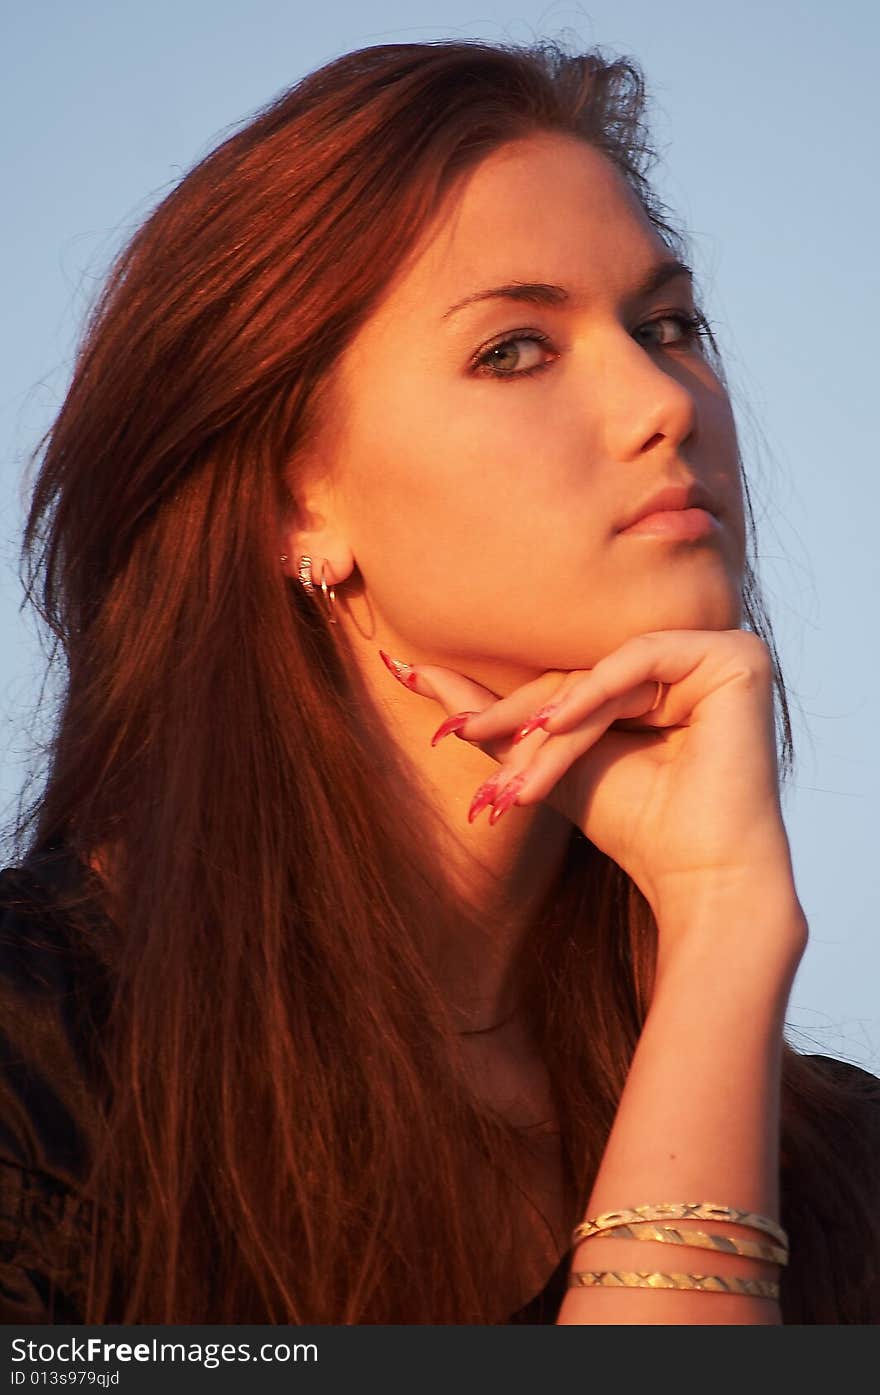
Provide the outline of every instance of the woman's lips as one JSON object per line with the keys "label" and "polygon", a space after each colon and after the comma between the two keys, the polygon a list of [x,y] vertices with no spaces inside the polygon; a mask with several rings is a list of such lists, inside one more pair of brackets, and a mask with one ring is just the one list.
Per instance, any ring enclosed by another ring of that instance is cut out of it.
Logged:
{"label": "woman's lips", "polygon": [[702,508],[689,508],[654,512],[641,518],[637,522],[622,530],[621,535],[640,535],[672,540],[694,540],[717,533],[720,529],[720,522],[716,516]]}

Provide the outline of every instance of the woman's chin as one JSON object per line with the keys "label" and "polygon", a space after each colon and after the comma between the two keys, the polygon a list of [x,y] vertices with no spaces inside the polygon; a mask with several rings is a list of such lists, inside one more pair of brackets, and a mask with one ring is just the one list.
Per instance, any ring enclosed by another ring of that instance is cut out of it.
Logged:
{"label": "woman's chin", "polygon": [[656,596],[644,607],[636,606],[618,617],[618,624],[626,637],[653,631],[683,629],[720,630],[740,628],[743,620],[743,603],[740,588],[734,589],[726,577],[708,578],[704,584],[693,588],[679,587],[675,594],[669,597]]}
{"label": "woman's chin", "polygon": [[612,614],[602,626],[595,625],[595,614],[585,616],[580,629],[566,636],[559,645],[552,661],[541,664],[542,669],[555,668],[564,670],[593,667],[603,657],[638,635],[666,630],[724,630],[742,628],[743,610],[741,597],[728,595],[695,597],[689,602],[680,599],[673,605],[634,608],[627,614]]}

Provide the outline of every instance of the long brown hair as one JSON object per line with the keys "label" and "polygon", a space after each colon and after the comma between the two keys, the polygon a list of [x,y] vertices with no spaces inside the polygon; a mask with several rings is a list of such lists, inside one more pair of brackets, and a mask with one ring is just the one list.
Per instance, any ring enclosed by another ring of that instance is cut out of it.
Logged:
{"label": "long brown hair", "polygon": [[[664,241],[680,255],[687,249],[651,188],[644,79],[635,61],[540,44],[526,48],[457,41],[380,45],[341,56],[281,95],[204,158],[156,208],[117,258],[86,327],[67,398],[44,441],[24,541],[27,592],[54,636],[65,679],[45,787],[18,822],[19,846],[37,850],[63,838],[87,863],[96,849],[112,849],[105,932],[95,938],[113,990],[100,1041],[106,1105],[84,1194],[100,1201],[86,1322],[484,1323],[500,1318],[491,1298],[510,1262],[522,1133],[472,1095],[449,1012],[428,970],[425,950],[468,915],[441,881],[432,801],[387,734],[346,651],[316,605],[277,565],[278,518],[296,489],[298,463],[320,442],[322,391],[335,362],[457,177],[506,140],[541,130],[565,131],[596,145],[623,172]],[[644,899],[622,871],[573,829],[564,868],[522,951],[517,972],[558,1103],[573,1225],[582,1216],[651,997],[655,927]],[[812,1186],[823,1170],[842,1169],[824,1139],[829,1116],[846,1117],[845,1095],[786,1044],[782,1142],[799,1276],[786,1276],[796,1321],[866,1321],[855,1299],[818,1274],[830,1243]],[[838,1222],[844,1270],[880,1253],[876,1223],[854,1173]],[[791,723],[771,632],[750,562],[743,587],[744,617],[774,653],[783,776],[791,767]],[[755,521],[746,487],[751,553]]]}

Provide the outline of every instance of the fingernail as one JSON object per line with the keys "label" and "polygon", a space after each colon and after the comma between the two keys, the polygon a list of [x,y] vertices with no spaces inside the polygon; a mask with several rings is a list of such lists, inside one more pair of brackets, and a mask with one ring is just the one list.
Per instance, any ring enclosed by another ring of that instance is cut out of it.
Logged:
{"label": "fingernail", "polygon": [[514,738],[512,744],[517,744],[532,731],[543,726],[548,718],[558,709],[560,703],[551,703],[540,708],[520,729]]}
{"label": "fingernail", "polygon": [[493,776],[477,789],[468,812],[468,822],[473,823],[476,817],[486,805],[491,804],[498,787],[498,776]]}
{"label": "fingernail", "polygon": [[502,815],[515,801],[525,781],[525,773],[522,772],[511,779],[494,802],[494,806],[489,818],[490,825],[495,825]]}
{"label": "fingernail", "polygon": [[466,711],[451,716],[443,722],[434,734],[430,742],[433,748],[439,741],[449,734],[455,733],[459,734],[461,729],[467,722],[470,716],[477,714],[474,712]]}
{"label": "fingernail", "polygon": [[380,648],[379,653],[387,668],[401,684],[410,690],[414,690],[417,679],[413,666],[392,658]]}

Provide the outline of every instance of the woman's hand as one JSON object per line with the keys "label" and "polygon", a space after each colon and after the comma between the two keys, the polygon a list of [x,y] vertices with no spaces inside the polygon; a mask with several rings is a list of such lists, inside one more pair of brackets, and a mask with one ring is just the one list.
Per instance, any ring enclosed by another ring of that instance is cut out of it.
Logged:
{"label": "woman's hand", "polygon": [[[706,900],[706,888],[761,892],[788,887],[794,898],[789,846],[780,808],[772,699],[772,664],[767,646],[756,635],[738,629],[723,631],[667,630],[632,637],[589,670],[547,673],[501,698],[464,676],[436,666],[417,666],[399,675],[408,688],[436,698],[448,711],[459,708],[456,718],[444,723],[437,735],[452,731],[499,759],[500,767],[476,794],[470,817],[491,802],[494,822],[512,804],[527,806],[545,799],[627,872],[646,897],[657,919],[683,917],[689,906]],[[651,710],[661,682],[662,700]]]}

